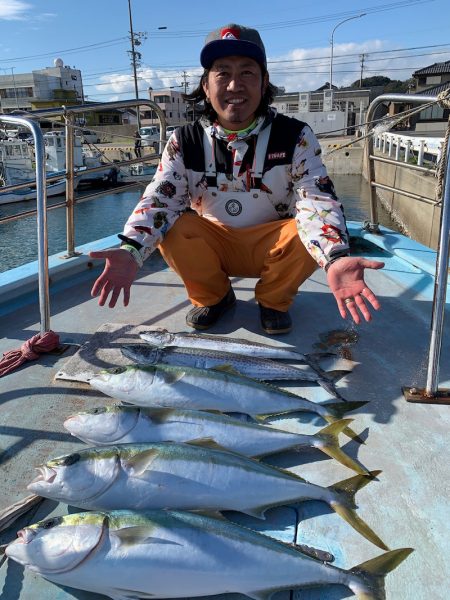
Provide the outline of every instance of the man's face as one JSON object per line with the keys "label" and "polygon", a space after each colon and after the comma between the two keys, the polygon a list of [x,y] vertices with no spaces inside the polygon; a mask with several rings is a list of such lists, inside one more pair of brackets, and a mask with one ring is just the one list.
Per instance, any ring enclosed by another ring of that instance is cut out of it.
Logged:
{"label": "man's face", "polygon": [[224,58],[217,59],[212,65],[207,78],[202,85],[207,98],[218,115],[218,121],[225,129],[236,130],[244,129],[252,123],[255,117],[255,112],[259,105],[263,94],[268,83],[268,74],[263,77],[260,65],[254,59],[238,56],[232,56]]}

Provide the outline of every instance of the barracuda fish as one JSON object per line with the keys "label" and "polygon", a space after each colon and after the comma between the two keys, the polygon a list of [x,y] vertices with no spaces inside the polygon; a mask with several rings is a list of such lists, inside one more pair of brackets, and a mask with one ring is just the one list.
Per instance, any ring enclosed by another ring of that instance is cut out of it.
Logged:
{"label": "barracuda fish", "polygon": [[244,356],[251,356],[265,358],[291,360],[303,362],[311,366],[316,364],[318,359],[323,356],[328,356],[332,353],[323,353],[303,354],[296,351],[294,347],[290,346],[275,346],[239,338],[233,338],[224,336],[205,334],[182,332],[170,332],[163,328],[152,329],[141,333],[140,337],[148,343],[158,347],[171,347],[198,348],[230,352]]}
{"label": "barracuda fish", "polygon": [[97,446],[103,446],[118,443],[179,442],[186,442],[206,438],[213,440],[221,447],[249,457],[260,457],[293,448],[299,449],[314,448],[319,450],[360,474],[368,474],[368,471],[340,449],[337,436],[352,422],[351,418],[329,425],[314,435],[305,435],[288,432],[257,424],[243,422],[225,415],[186,409],[153,409],[130,406],[115,405],[97,408],[82,412],[68,418],[64,423],[64,427],[73,435],[85,442]]}
{"label": "barracuda fish", "polygon": [[319,384],[329,393],[340,400],[345,401],[336,389],[334,383],[350,372],[348,371],[335,371],[319,373],[307,365],[299,365],[295,367],[266,358],[260,358],[248,356],[242,356],[228,352],[195,348],[159,348],[141,343],[121,346],[122,353],[128,358],[141,365],[167,364],[171,365],[192,367],[202,369],[230,368],[245,376],[264,381],[271,380],[292,380],[313,382]]}
{"label": "barracuda fish", "polygon": [[[367,402],[352,402],[319,404],[275,386],[225,370],[188,368],[159,364],[152,366],[131,365],[124,367],[115,367],[101,372],[91,378],[89,382],[91,386],[116,399],[141,406],[175,408],[185,408],[201,410],[216,410],[222,412],[238,412],[250,415],[257,420],[276,413],[303,411],[316,413],[328,422],[334,422],[349,412],[363,406]],[[348,428],[343,432],[354,439],[356,434]]]}
{"label": "barracuda fish", "polygon": [[381,548],[388,549],[382,541],[356,513],[354,497],[357,491],[371,481],[380,471],[371,472],[370,477],[359,475],[328,487],[322,487],[311,483],[292,473],[228,451],[218,450],[208,442],[192,443],[125,444],[100,448],[87,448],[71,454],[52,459],[38,468],[39,475],[28,485],[28,489],[38,495],[89,510],[137,509],[234,510],[262,519],[266,510],[272,507],[309,500],[318,500],[326,503],[364,537]]}
{"label": "barracuda fish", "polygon": [[314,559],[292,546],[232,523],[198,514],[175,511],[154,511],[138,512],[121,510],[108,513],[79,513],[48,519],[27,527],[18,532],[18,537],[5,548],[7,556],[54,583],[106,595],[117,600],[199,597],[227,593],[242,593],[255,600],[269,600],[274,591],[332,584],[346,585],[361,600],[385,600],[384,577],[398,566],[413,550],[409,548],[394,550],[347,570]]}

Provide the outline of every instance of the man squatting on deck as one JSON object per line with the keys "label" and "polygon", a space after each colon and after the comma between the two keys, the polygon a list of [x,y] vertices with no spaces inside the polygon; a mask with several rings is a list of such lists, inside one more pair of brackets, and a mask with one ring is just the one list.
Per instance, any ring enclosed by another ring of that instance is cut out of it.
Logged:
{"label": "man squatting on deck", "polygon": [[310,127],[300,121],[278,114],[270,105],[277,89],[270,83],[264,45],[257,30],[230,23],[207,36],[200,58],[204,71],[198,88],[186,98],[197,102],[204,101],[204,113],[200,119],[177,129],[168,140],[155,176],[125,225],[121,248],[89,253],[91,257],[106,259],[105,269],[92,288],[92,296],[100,294],[99,304],[103,306],[111,293],[109,306],[114,307],[122,290],[125,307],[129,303],[130,287],[145,259],[158,247],[166,262],[182,279],[193,307],[187,314],[186,323],[196,329],[208,329],[236,302],[229,277],[258,277],[255,293],[263,329],[269,334],[287,333],[292,327],[288,310],[300,286],[319,266],[324,269],[342,317],[348,312],[356,323],[372,319],[368,306],[378,309],[380,303],[364,281],[364,268],[380,269],[384,263],[349,256],[349,240],[342,208],[322,162],[320,145]]}

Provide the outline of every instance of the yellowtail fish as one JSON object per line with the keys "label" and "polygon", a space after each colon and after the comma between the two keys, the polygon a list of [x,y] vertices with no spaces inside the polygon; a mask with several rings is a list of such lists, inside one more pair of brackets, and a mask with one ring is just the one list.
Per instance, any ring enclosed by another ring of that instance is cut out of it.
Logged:
{"label": "yellowtail fish", "polygon": [[360,475],[328,487],[322,487],[311,483],[292,473],[228,451],[218,450],[210,441],[189,443],[129,444],[83,449],[69,455],[54,458],[38,468],[39,475],[27,486],[30,491],[41,496],[90,510],[135,509],[233,510],[263,519],[265,511],[271,507],[309,500],[323,501],[362,535],[381,548],[387,549],[384,543],[355,512],[354,494],[380,472],[370,472],[371,477]]}
{"label": "yellowtail fish", "polygon": [[106,595],[114,599],[135,599],[182,598],[234,593],[244,594],[255,600],[268,600],[275,591],[334,584],[347,586],[359,600],[385,600],[384,577],[408,557],[413,550],[409,548],[394,550],[347,570],[314,559],[292,546],[232,523],[200,514],[176,511],[150,511],[140,512],[121,510],[108,512],[90,512],[51,518],[27,527],[18,532],[18,537],[6,547],[6,555],[46,579],[57,584]]}
{"label": "yellowtail fish", "polygon": [[64,426],[70,433],[85,442],[97,446],[116,444],[159,442],[186,442],[206,438],[213,440],[222,447],[245,456],[254,457],[264,456],[294,448],[301,449],[315,448],[330,456],[358,473],[367,474],[367,470],[356,462],[339,447],[338,436],[353,420],[349,419],[334,422],[313,435],[307,435],[289,432],[254,423],[245,422],[225,415],[187,409],[161,409],[132,406],[113,405],[96,408],[81,412],[66,419]]}
{"label": "yellowtail fish", "polygon": [[[243,376],[228,370],[202,369],[159,364],[152,366],[131,365],[124,367],[115,367],[100,372],[91,378],[89,382],[92,387],[116,399],[141,406],[175,408],[186,408],[200,410],[214,410],[222,412],[236,412],[248,414],[257,420],[276,413],[300,411],[316,413],[328,422],[335,422],[348,412],[363,406],[367,402],[317,403],[267,383]],[[347,427],[343,432],[354,439],[358,436]]]}

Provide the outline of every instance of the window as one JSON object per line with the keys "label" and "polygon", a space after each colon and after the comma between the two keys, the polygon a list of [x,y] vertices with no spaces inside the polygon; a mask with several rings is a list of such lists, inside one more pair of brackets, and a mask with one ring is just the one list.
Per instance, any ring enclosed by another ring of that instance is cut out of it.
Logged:
{"label": "window", "polygon": [[437,105],[432,106],[427,108],[420,112],[420,121],[443,121],[445,116],[443,108]]}
{"label": "window", "polygon": [[0,98],[11,99],[18,98],[22,98],[33,97],[33,91],[31,87],[18,87],[14,88],[8,88],[0,89]]}
{"label": "window", "polygon": [[427,76],[426,79],[426,85],[436,85],[441,83],[441,76],[439,75],[436,75],[432,76]]}
{"label": "window", "polygon": [[164,103],[170,103],[170,96],[166,95],[157,95],[159,96],[154,96],[154,101],[161,104]]}

